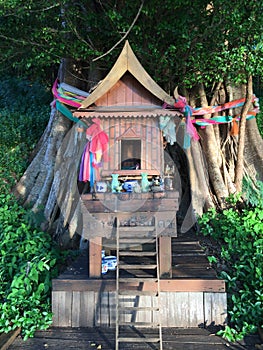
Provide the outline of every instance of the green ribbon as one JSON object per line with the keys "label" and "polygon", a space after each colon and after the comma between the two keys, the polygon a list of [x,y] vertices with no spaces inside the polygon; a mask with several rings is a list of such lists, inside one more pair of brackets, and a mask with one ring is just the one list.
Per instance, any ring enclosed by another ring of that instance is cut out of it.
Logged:
{"label": "green ribbon", "polygon": [[72,112],[60,102],[57,99],[56,101],[56,109],[60,112],[66,117],[74,122],[75,122],[80,125],[86,129],[87,129],[87,125],[83,122],[77,118],[73,116]]}

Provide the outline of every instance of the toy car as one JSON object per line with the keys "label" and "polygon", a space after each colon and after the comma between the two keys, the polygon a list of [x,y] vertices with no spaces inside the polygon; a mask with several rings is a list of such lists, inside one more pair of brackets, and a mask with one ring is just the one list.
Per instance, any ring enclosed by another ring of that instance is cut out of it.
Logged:
{"label": "toy car", "polygon": [[108,271],[112,271],[116,270],[117,263],[117,259],[116,256],[105,256],[105,252],[103,250],[102,252],[102,274],[106,274]]}
{"label": "toy car", "polygon": [[116,270],[117,263],[117,259],[116,256],[105,256],[104,259],[105,263],[106,261],[108,265],[108,270],[114,271],[115,270]]}

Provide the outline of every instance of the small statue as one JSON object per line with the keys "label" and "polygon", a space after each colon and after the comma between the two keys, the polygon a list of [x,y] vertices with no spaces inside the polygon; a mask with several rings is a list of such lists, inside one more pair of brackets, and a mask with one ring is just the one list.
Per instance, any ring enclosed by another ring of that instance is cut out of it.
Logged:
{"label": "small statue", "polygon": [[166,190],[171,191],[173,190],[173,182],[172,178],[168,175],[169,176],[165,178],[164,186]]}
{"label": "small statue", "polygon": [[119,188],[119,183],[118,178],[119,174],[112,174],[111,177],[112,175],[111,189],[112,193],[117,193],[117,189]]}
{"label": "small statue", "polygon": [[142,192],[149,192],[149,186],[150,184],[148,180],[148,174],[146,173],[141,173],[142,178],[141,183],[141,188]]}

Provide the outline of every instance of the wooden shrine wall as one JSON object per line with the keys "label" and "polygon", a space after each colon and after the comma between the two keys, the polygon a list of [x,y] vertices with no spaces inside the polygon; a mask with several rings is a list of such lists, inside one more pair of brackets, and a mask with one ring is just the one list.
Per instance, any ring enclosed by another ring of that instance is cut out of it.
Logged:
{"label": "wooden shrine wall", "polygon": [[161,101],[153,95],[138,82],[130,73],[126,73],[107,93],[96,101],[96,106],[134,106],[151,105],[156,106],[160,106]]}
{"label": "wooden shrine wall", "polygon": [[141,169],[146,170],[156,170],[160,171],[163,167],[163,160],[164,156],[163,153],[162,136],[159,128],[158,127],[158,118],[154,118],[142,117],[138,118],[122,117],[101,118],[101,125],[103,129],[109,136],[109,153],[108,151],[109,161],[103,163],[102,176],[110,176],[113,170],[117,170],[120,169],[121,163],[121,139],[141,139]]}

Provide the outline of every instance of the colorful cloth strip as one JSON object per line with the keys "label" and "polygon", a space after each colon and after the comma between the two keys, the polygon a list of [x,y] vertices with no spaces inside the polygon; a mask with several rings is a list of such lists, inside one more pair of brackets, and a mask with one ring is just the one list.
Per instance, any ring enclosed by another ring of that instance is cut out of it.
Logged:
{"label": "colorful cloth strip", "polygon": [[[231,116],[216,116],[218,117],[214,117],[207,119],[195,119],[191,122],[202,127],[209,125],[218,124],[229,123],[233,121],[233,117]],[[246,117],[247,120],[251,119],[255,117],[256,113],[252,111],[249,111]],[[238,121],[240,120],[240,115],[234,117],[235,120]]]}
{"label": "colorful cloth strip", "polygon": [[85,129],[87,128],[87,125],[83,122],[77,118],[73,116],[73,115],[69,109],[60,102],[60,101],[57,100],[55,101],[56,105],[56,109],[62,113],[66,117],[74,122],[78,123],[80,125]]}
{"label": "colorful cloth strip", "polygon": [[[241,107],[243,106],[246,100],[247,99],[243,98],[241,99],[235,100],[221,105],[211,106],[198,108],[194,108],[193,111],[193,116],[197,115],[201,115],[217,113],[220,112],[224,110]],[[258,98],[254,95],[251,102],[255,104],[256,107],[258,107]]]}
{"label": "colorful cloth strip", "polygon": [[[163,105],[163,108],[172,108],[177,109],[183,112],[187,117],[191,116],[192,122],[198,125],[206,125],[218,123],[228,123],[232,121],[231,117],[221,117],[226,119],[221,120],[215,119],[219,117],[216,117],[208,119],[193,119],[193,117],[208,114],[212,114],[220,112],[229,109],[241,107],[245,104],[245,98],[240,99],[236,100],[220,105],[196,108],[193,108],[188,105],[185,98],[183,96],[179,96],[179,99],[175,102],[174,106],[170,106],[166,104]],[[57,78],[54,83],[52,88],[52,92],[55,98],[62,103],[76,108],[80,107],[82,102],[86,97],[67,91],[59,86]],[[258,99],[254,94],[252,101],[255,107],[252,111],[248,112],[248,117],[251,118],[256,115],[259,111],[259,106]],[[190,131],[195,134],[193,130]],[[212,120],[211,122],[207,120]]]}
{"label": "colorful cloth strip", "polygon": [[64,104],[66,104],[73,107],[79,108],[81,105],[82,99],[79,98],[82,96],[77,96],[71,93],[66,93],[65,90],[59,88],[58,85],[58,79],[56,79],[53,85],[52,90],[53,96],[59,101]]}

